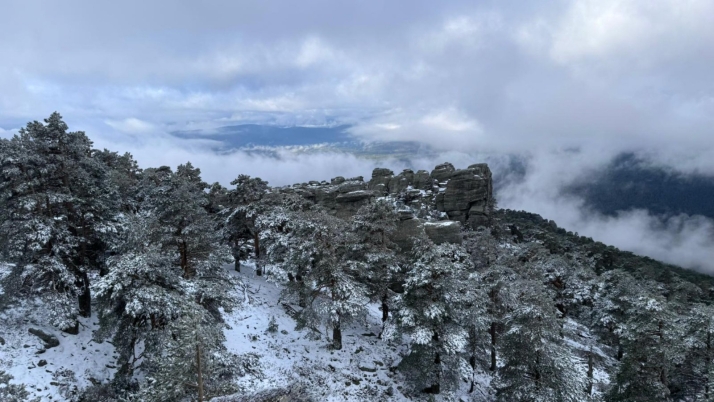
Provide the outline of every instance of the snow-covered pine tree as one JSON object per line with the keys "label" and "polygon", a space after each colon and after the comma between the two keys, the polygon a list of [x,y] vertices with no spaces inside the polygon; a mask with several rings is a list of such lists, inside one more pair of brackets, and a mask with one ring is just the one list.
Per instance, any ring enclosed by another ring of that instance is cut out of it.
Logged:
{"label": "snow-covered pine tree", "polygon": [[256,270],[257,275],[262,275],[262,269],[260,257],[261,247],[259,230],[256,224],[256,219],[265,213],[266,206],[260,202],[268,190],[268,183],[259,178],[241,174],[230,183],[236,187],[228,192],[228,203],[230,207],[226,214],[226,236],[236,263],[235,269],[240,271],[240,260],[246,257],[244,250],[247,242],[252,243],[257,265]]}
{"label": "snow-covered pine tree", "polygon": [[396,230],[399,218],[393,206],[388,200],[380,199],[365,205],[360,208],[352,219],[351,231],[356,235],[356,256],[361,256],[367,268],[365,272],[359,272],[360,279],[368,288],[370,300],[381,304],[383,331],[388,319],[393,297],[395,293],[391,290],[396,282],[402,280],[399,253],[399,247],[390,239]]}
{"label": "snow-covered pine tree", "polygon": [[[197,331],[201,331],[201,344],[217,345],[222,343],[220,308],[230,310],[237,302],[231,292],[235,282],[221,266],[230,261],[228,249],[220,243],[222,235],[217,228],[216,219],[206,211],[207,195],[198,170],[188,164],[179,166],[175,174],[168,168],[148,169],[143,173],[139,212],[129,219],[125,240],[108,261],[109,272],[97,282],[97,296],[102,308],[102,325],[105,335],[113,334],[114,343],[119,351],[121,368],[118,381],[130,381],[137,369],[147,376],[156,375],[160,378],[171,368],[164,367],[171,352],[166,347],[179,347],[179,343],[168,343],[166,336],[174,337],[181,326],[180,321],[192,316]],[[142,392],[150,393],[152,388],[166,386],[164,382],[157,380],[143,385]],[[212,358],[219,356],[219,349],[211,345]],[[183,381],[196,381],[184,376]],[[228,354],[220,359],[229,359]]]}
{"label": "snow-covered pine tree", "polygon": [[462,354],[468,342],[468,332],[464,324],[469,316],[469,308],[475,296],[471,283],[475,280],[470,272],[473,266],[469,256],[461,246],[447,243],[437,245],[425,238],[416,238],[411,253],[411,257],[407,264],[405,276],[405,293],[398,296],[397,324],[399,331],[395,334],[388,333],[389,337],[401,333],[411,336],[411,349],[409,355],[403,359],[399,366],[406,375],[408,380],[416,386],[427,385],[426,392],[437,394],[443,389],[454,389],[460,380],[470,378],[472,371]]}
{"label": "snow-covered pine tree", "polygon": [[275,208],[257,220],[257,225],[265,242],[269,260],[277,264],[274,278],[281,280],[289,279],[286,288],[287,298],[295,300],[302,308],[297,317],[298,328],[306,327],[316,329],[326,325],[332,328],[332,346],[336,349],[342,349],[342,325],[351,320],[363,318],[366,312],[365,308],[368,301],[366,287],[357,280],[359,273],[367,270],[366,264],[359,256],[360,249],[348,223],[325,212],[317,207],[305,210],[291,197],[286,197],[287,203],[291,204]]}
{"label": "snow-covered pine tree", "polygon": [[629,289],[618,301],[626,308],[626,318],[621,337],[624,353],[617,376],[608,398],[614,401],[668,401],[671,395],[669,376],[674,367],[683,364],[684,350],[681,340],[685,338],[685,326],[681,325],[682,319],[678,315],[674,305],[661,296],[647,290],[658,288],[655,284],[648,285],[641,280],[638,287]]}
{"label": "snow-covered pine tree", "polygon": [[26,389],[24,384],[20,384],[10,383],[13,377],[0,369],[0,401],[7,402],[40,402],[40,397],[29,399],[29,394]]}
{"label": "snow-covered pine tree", "polygon": [[17,263],[18,268],[23,270],[24,283],[41,295],[51,300],[47,305],[51,310],[52,324],[61,329],[74,332],[78,330],[76,318],[77,314],[88,316],[91,312],[91,299],[88,272],[98,268],[103,256],[102,241],[103,234],[115,232],[117,206],[114,187],[106,181],[106,166],[93,154],[92,143],[83,132],[68,132],[68,127],[57,112],[43,122],[31,122],[9,141],[3,141],[0,158],[0,242],[8,260]]}
{"label": "snow-covered pine tree", "polygon": [[225,339],[222,326],[216,324],[215,319],[201,306],[189,300],[183,304],[177,318],[170,321],[156,333],[156,337],[161,346],[160,354],[152,361],[147,363],[148,376],[136,396],[142,401],[153,402],[188,400],[207,401],[213,397],[235,393],[237,389],[233,380],[239,362],[237,356],[228,353],[224,345]]}
{"label": "snow-covered pine tree", "polygon": [[561,334],[562,328],[559,317],[559,312],[553,304],[552,298],[544,292],[540,282],[526,279],[520,279],[509,283],[500,293],[507,301],[508,311],[505,317],[505,329],[499,343],[500,362],[493,385],[497,391],[497,401],[508,401],[579,402],[590,398],[586,393],[586,375],[584,366],[570,350]]}

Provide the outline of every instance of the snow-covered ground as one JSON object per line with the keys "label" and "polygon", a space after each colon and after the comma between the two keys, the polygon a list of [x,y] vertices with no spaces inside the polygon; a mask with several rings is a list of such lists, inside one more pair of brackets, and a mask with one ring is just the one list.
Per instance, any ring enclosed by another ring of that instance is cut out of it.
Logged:
{"label": "snow-covered ground", "polygon": [[[252,263],[243,264],[241,273],[232,273],[240,278],[245,285],[244,295],[247,299],[243,307],[225,318],[231,329],[226,330],[227,347],[236,354],[254,353],[259,356],[263,370],[263,376],[246,376],[241,379],[241,385],[255,391],[283,386],[295,382],[306,382],[311,390],[318,390],[325,401],[409,401],[401,392],[401,383],[393,367],[401,360],[400,355],[377,337],[381,327],[381,312],[374,306],[366,324],[347,326],[343,331],[343,350],[333,350],[329,348],[331,331],[324,328],[318,329],[320,333],[308,329],[295,331],[295,322],[287,313],[279,301],[281,290],[279,286],[255,275]],[[276,332],[267,332],[272,317],[278,327]]]}
{"label": "snow-covered ground", "polygon": [[[295,330],[295,322],[286,311],[280,300],[281,286],[255,275],[253,262],[244,262],[241,274],[225,267],[240,279],[244,286],[235,289],[244,303],[229,314],[225,314],[227,346],[230,351],[240,355],[252,354],[259,361],[260,371],[247,374],[239,379],[239,385],[249,394],[297,383],[303,384],[322,401],[391,401],[395,402],[415,400],[404,395],[402,376],[395,368],[406,351],[404,345],[388,344],[377,337],[381,329],[381,314],[376,305],[369,305],[369,315],[365,323],[352,323],[343,327],[343,349],[338,351],[329,347],[331,330],[324,328]],[[95,382],[107,382],[115,372],[116,352],[109,342],[98,344],[92,340],[92,332],[98,328],[97,317],[82,319],[78,335],[69,335],[48,326],[41,301],[26,301],[0,312],[0,368],[13,376],[13,383],[24,383],[32,396],[40,397],[43,402],[68,400],[73,390],[81,389]],[[490,379],[489,375],[477,375],[475,393],[468,394],[469,383],[465,383],[454,393],[443,393],[431,399],[429,395],[421,395],[424,400],[445,401],[479,401],[492,399],[485,394]],[[30,328],[39,329],[58,338],[59,345],[48,349],[42,340],[28,332]],[[268,331],[272,318],[277,326],[277,331]],[[575,348],[584,349],[586,345],[578,344]]]}
{"label": "snow-covered ground", "polygon": [[[35,301],[14,306],[0,313],[0,369],[13,376],[12,383],[24,383],[32,397],[40,397],[40,401],[63,401],[94,382],[105,382],[114,376],[116,356],[114,348],[109,342],[97,343],[92,340],[92,331],[98,328],[97,317],[80,319],[80,330],[78,335],[69,335],[45,324],[48,320],[43,315],[43,303]],[[38,329],[49,335],[53,335],[59,342],[58,346],[47,348],[46,344],[38,337],[29,333],[29,329]]]}

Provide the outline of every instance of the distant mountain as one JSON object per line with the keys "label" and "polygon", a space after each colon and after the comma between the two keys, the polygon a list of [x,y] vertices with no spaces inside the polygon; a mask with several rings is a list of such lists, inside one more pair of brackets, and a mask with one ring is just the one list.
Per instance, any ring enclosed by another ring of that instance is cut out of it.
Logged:
{"label": "distant mountain", "polygon": [[179,131],[171,132],[174,136],[182,138],[198,138],[209,139],[221,142],[230,148],[239,148],[251,146],[286,146],[309,145],[327,143],[337,143],[354,141],[353,137],[346,131],[351,126],[347,125],[332,126],[302,127],[297,126],[286,127],[252,124],[225,126],[209,132],[201,130]]}
{"label": "distant mountain", "polygon": [[714,199],[714,177],[697,174],[685,175],[657,166],[653,166],[640,157],[632,153],[623,153],[614,158],[608,166],[594,176],[585,181],[571,185],[566,191],[571,194],[582,197],[588,206],[606,215],[613,215],[618,211],[632,209],[646,209],[655,214],[668,216],[683,213],[690,215],[702,215],[714,219],[714,203],[710,200]]}
{"label": "distant mountain", "polygon": [[350,125],[328,126],[292,126],[286,127],[269,125],[249,124],[225,126],[212,130],[193,130],[175,131],[170,134],[176,137],[186,139],[200,139],[216,141],[220,150],[230,150],[239,149],[268,154],[272,154],[275,148],[290,147],[307,147],[302,152],[308,152],[312,149],[322,151],[326,149],[349,152],[364,157],[381,157],[388,156],[398,158],[407,159],[412,156],[424,156],[433,154],[432,149],[428,146],[415,141],[387,141],[365,142],[349,133]]}

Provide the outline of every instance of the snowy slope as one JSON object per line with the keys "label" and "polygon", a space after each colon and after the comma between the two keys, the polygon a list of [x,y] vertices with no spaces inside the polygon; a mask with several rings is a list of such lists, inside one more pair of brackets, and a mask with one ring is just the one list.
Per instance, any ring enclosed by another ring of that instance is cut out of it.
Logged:
{"label": "snowy slope", "polygon": [[[377,336],[381,327],[381,313],[373,307],[367,324],[346,327],[343,332],[343,349],[338,351],[328,348],[329,342],[326,334],[332,334],[323,328],[318,332],[310,330],[295,331],[295,322],[286,312],[279,300],[281,289],[275,284],[255,275],[252,263],[243,264],[242,273],[234,273],[245,285],[244,293],[246,300],[244,306],[225,318],[231,329],[226,330],[227,348],[237,354],[254,353],[260,356],[264,376],[246,376],[240,382],[247,390],[256,391],[284,386],[294,382],[306,382],[310,390],[318,390],[325,401],[405,401],[409,399],[402,395],[400,382],[393,368],[402,358]],[[272,316],[279,329],[274,334],[267,331]]]}
{"label": "snowy slope", "polygon": [[[116,358],[114,347],[107,342],[99,344],[92,341],[92,333],[98,326],[96,317],[80,319],[80,331],[78,335],[65,334],[50,326],[44,325],[48,320],[42,313],[44,309],[41,301],[25,302],[0,313],[0,337],[5,341],[0,343],[0,369],[13,376],[12,383],[24,383],[33,397],[40,397],[42,401],[64,401],[93,382],[106,382],[114,375]],[[28,332],[30,328],[39,329],[48,334],[54,335],[59,342],[59,346],[47,348],[42,340]]]}

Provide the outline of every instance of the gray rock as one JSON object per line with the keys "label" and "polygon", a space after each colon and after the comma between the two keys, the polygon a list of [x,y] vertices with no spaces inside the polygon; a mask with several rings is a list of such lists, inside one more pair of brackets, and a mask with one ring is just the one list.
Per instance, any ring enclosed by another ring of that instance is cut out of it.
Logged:
{"label": "gray rock", "polygon": [[412,219],[415,217],[414,212],[410,209],[401,209],[397,211],[397,212],[399,219],[399,220],[403,220]]}
{"label": "gray rock", "polygon": [[440,183],[444,182],[450,179],[452,175],[455,170],[454,166],[450,163],[447,162],[436,166],[434,170],[432,170],[431,175],[432,179],[433,179]]}
{"label": "gray rock", "polygon": [[368,189],[373,190],[380,195],[386,195],[389,190],[389,183],[394,175],[393,171],[385,168],[375,168],[372,173],[372,177],[368,185]]}
{"label": "gray rock", "polygon": [[432,190],[434,185],[434,181],[430,175],[426,170],[418,170],[414,176],[412,186],[417,189],[424,190]]}
{"label": "gray rock", "polygon": [[487,199],[488,193],[488,182],[479,176],[474,175],[473,171],[467,169],[454,172],[446,187],[444,194],[444,210],[448,212],[451,211],[462,211],[467,212],[470,208],[472,203]]}
{"label": "gray rock", "polygon": [[347,181],[341,184],[340,184],[337,191],[341,193],[347,193],[362,190],[366,190],[367,186],[364,182],[360,181]]}
{"label": "gray rock", "polygon": [[47,361],[43,359],[41,360],[37,363],[38,368],[39,367],[42,367],[46,365],[47,365]]}
{"label": "gray rock", "polygon": [[339,194],[335,199],[335,206],[334,211],[336,216],[343,219],[348,219],[355,215],[360,207],[368,203],[374,196],[373,191],[365,190],[360,190],[347,193]]}
{"label": "gray rock", "polygon": [[444,212],[445,211],[444,206],[444,192],[439,192],[435,197],[435,209],[440,212]]}
{"label": "gray rock", "polygon": [[417,237],[424,236],[424,228],[421,220],[415,218],[411,219],[407,219],[399,221],[396,229],[392,236],[392,240],[404,251],[411,249],[412,245],[412,238]]}
{"label": "gray rock", "polygon": [[334,199],[338,203],[351,203],[366,200],[374,196],[374,192],[367,190],[356,190],[358,191],[353,191],[346,193],[340,194]]}
{"label": "gray rock", "polygon": [[441,221],[437,222],[428,222],[424,223],[424,230],[427,236],[436,244],[446,243],[461,244],[463,240],[461,232],[461,224],[456,221]]}
{"label": "gray rock", "polygon": [[59,346],[60,343],[56,336],[47,333],[41,330],[33,328],[29,328],[28,331],[29,333],[34,335],[41,339],[45,344],[45,348],[48,349],[54,347]]}
{"label": "gray rock", "polygon": [[338,176],[336,177],[331,179],[331,184],[333,185],[337,185],[342,183],[346,181],[344,177],[340,176]]}
{"label": "gray rock", "polygon": [[5,345],[5,341],[4,338],[0,337],[0,345]]}
{"label": "gray rock", "polygon": [[405,191],[408,187],[412,185],[414,177],[414,172],[406,168],[403,172],[396,176],[391,178],[388,185],[388,189],[390,194],[398,194]]}

